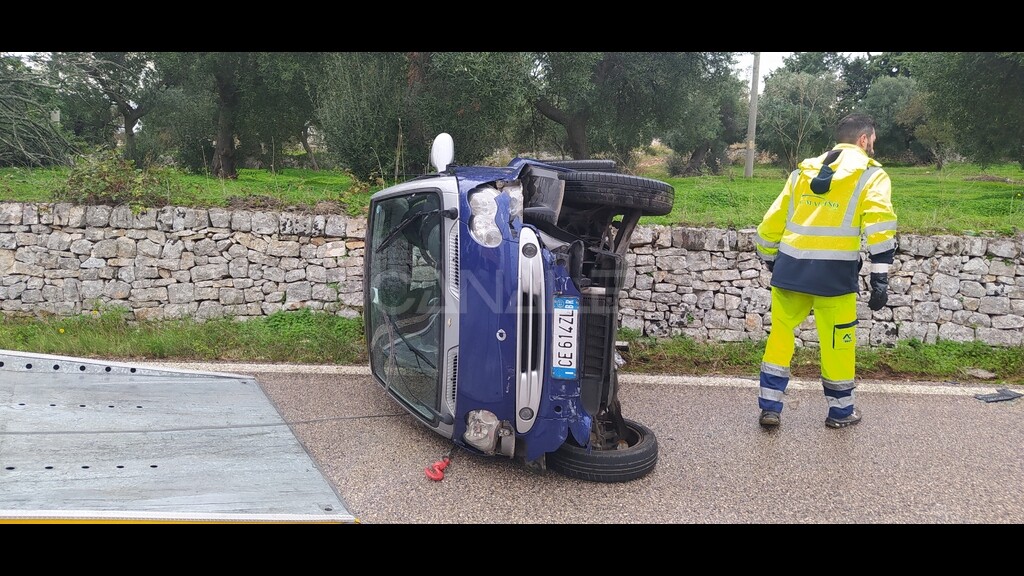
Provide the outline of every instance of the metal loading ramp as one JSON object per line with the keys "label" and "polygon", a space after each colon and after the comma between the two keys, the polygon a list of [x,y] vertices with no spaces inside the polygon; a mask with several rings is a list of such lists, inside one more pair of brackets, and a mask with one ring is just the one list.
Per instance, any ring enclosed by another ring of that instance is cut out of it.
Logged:
{"label": "metal loading ramp", "polygon": [[0,523],[358,523],[254,378],[235,374],[166,369],[84,359],[0,350]]}

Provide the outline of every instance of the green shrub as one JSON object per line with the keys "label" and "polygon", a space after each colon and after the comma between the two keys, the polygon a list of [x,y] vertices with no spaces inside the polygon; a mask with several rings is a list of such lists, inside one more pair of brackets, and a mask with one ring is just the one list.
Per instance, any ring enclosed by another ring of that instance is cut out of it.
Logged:
{"label": "green shrub", "polygon": [[65,184],[53,192],[54,201],[73,203],[83,205],[130,205],[133,209],[147,207],[159,207],[167,205],[170,196],[155,171],[146,171],[135,168],[133,161],[123,159],[116,150],[102,150],[77,158]]}

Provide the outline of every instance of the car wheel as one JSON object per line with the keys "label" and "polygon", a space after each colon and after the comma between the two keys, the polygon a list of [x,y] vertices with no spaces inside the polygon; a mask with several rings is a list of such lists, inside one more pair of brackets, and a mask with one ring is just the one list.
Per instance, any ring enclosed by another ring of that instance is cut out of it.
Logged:
{"label": "car wheel", "polygon": [[629,210],[640,209],[643,216],[656,216],[665,215],[671,212],[675,196],[674,188],[668,183],[658,180],[630,175],[588,171],[565,172],[558,176],[565,182],[563,202],[579,206],[591,206],[598,205]]}
{"label": "car wheel", "polygon": [[658,454],[657,440],[652,430],[643,424],[625,418],[626,435],[624,447],[617,449],[597,449],[593,448],[589,451],[569,439],[557,450],[546,455],[547,467],[572,478],[603,483],[625,482],[643,477],[653,470],[657,462]]}
{"label": "car wheel", "polygon": [[614,160],[606,159],[581,159],[577,160],[541,160],[546,164],[553,166],[575,170],[614,173],[618,172],[617,165]]}

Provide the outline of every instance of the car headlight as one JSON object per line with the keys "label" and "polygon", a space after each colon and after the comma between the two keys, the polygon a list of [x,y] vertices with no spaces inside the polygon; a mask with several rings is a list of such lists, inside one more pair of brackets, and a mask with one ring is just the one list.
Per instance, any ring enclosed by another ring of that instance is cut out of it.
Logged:
{"label": "car headlight", "polygon": [[482,187],[469,194],[468,199],[471,214],[468,225],[472,237],[479,243],[488,247],[496,247],[502,242],[502,234],[495,221],[495,217],[497,213],[497,200],[498,191],[491,187]]}
{"label": "car headlight", "polygon": [[524,200],[523,192],[521,183],[516,182],[515,184],[506,185],[501,191],[509,195],[510,219],[520,218],[523,212]]}
{"label": "car headlight", "polygon": [[467,413],[467,427],[463,437],[468,444],[488,454],[493,454],[498,440],[499,421],[494,413],[484,410],[475,410]]}

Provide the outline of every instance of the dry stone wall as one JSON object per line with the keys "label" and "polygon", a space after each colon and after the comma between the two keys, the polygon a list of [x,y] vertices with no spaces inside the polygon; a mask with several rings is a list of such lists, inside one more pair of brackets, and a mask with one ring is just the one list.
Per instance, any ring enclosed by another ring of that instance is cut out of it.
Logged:
{"label": "dry stone wall", "polygon": [[0,310],[9,315],[75,315],[118,305],[131,311],[138,321],[192,317],[201,320],[226,316],[241,318],[258,317],[279,311],[305,308],[358,317],[362,306],[363,246],[364,228],[362,220],[340,216],[216,209],[164,208],[134,213],[126,207],[0,203]]}
{"label": "dry stone wall", "polygon": [[[858,344],[862,346],[892,345],[899,340],[915,339],[931,344],[940,339],[962,342],[977,341],[996,346],[1021,346],[1024,342],[1024,236],[1009,238],[899,235],[900,247],[889,274],[890,290],[888,305],[879,311],[871,312],[866,303],[869,263],[865,252],[861,276],[861,294],[858,304]],[[687,335],[697,340],[732,341],[766,338],[771,326],[769,274],[757,258],[753,242],[755,230],[726,230],[677,227],[640,227],[631,239],[630,270],[621,304],[621,326],[654,336]],[[798,345],[817,345],[818,338],[812,316],[797,328]]]}
{"label": "dry stone wall", "polygon": [[[361,315],[365,220],[341,215],[317,215],[280,212],[170,207],[134,213],[127,207],[16,203],[0,203],[0,312],[7,316],[72,316],[117,305],[129,310],[137,320],[231,317],[243,319],[306,308],[351,317]],[[881,346],[912,338],[931,344],[940,339],[1003,346],[1024,346],[1024,235],[1013,238],[900,235],[901,246],[891,271],[889,305],[874,313],[866,307],[867,263],[862,271],[862,294],[858,309],[860,346]],[[640,225],[631,239],[630,266],[620,301],[621,326],[652,337],[686,335],[702,341],[761,340],[771,328],[769,275],[755,256],[752,231]],[[812,317],[798,328],[798,344],[815,346],[818,340]]]}

